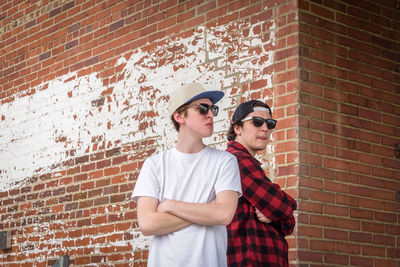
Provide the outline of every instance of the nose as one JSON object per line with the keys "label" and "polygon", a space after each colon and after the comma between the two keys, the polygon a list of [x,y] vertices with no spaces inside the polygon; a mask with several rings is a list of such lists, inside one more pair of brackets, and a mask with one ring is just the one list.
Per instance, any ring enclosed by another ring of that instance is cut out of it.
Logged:
{"label": "nose", "polygon": [[211,108],[209,108],[207,114],[206,115],[207,119],[208,117],[213,118],[215,117],[213,113],[212,112]]}
{"label": "nose", "polygon": [[261,130],[265,132],[267,132],[269,130],[267,126],[267,123],[264,121],[263,125],[261,126]]}

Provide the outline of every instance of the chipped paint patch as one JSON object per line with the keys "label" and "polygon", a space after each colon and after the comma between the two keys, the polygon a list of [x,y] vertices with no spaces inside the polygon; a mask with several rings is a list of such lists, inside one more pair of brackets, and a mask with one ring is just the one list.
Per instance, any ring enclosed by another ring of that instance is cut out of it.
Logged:
{"label": "chipped paint patch", "polygon": [[[105,234],[101,234],[94,236],[88,235],[84,235],[77,237],[72,237],[66,234],[64,230],[74,231],[75,225],[59,220],[55,220],[50,223],[46,222],[36,223],[21,229],[20,234],[14,236],[12,242],[18,246],[21,255],[16,256],[17,260],[16,263],[20,263],[21,257],[24,257],[24,262],[27,263],[31,262],[36,263],[41,261],[45,262],[49,259],[58,258],[61,252],[75,258],[80,255],[75,252],[83,249],[90,250],[92,256],[100,255],[104,255],[103,249],[113,248],[116,252],[119,248],[125,251],[125,254],[130,253],[133,260],[134,252],[138,250],[148,249],[149,237],[143,236],[141,232],[133,229],[129,232],[116,230],[111,233]],[[113,236],[125,235],[127,233],[132,234],[132,238],[125,240],[114,240]],[[8,264],[12,264],[12,261],[8,261]],[[95,227],[100,227],[103,225],[98,225]]]}
{"label": "chipped paint patch", "polygon": [[158,151],[173,146],[177,134],[171,125],[167,110],[168,95],[178,88],[181,84],[196,81],[203,83],[210,89],[223,89],[227,96],[219,103],[221,112],[215,122],[215,134],[205,141],[219,148],[225,148],[225,139],[223,134],[229,127],[228,109],[237,105],[239,97],[250,98],[252,90],[243,90],[241,85],[256,80],[265,80],[267,89],[272,87],[272,74],[264,70],[272,64],[273,52],[265,49],[274,45],[274,24],[271,25],[269,39],[252,30],[261,25],[253,25],[243,22],[209,29],[199,28],[190,35],[172,40],[167,40],[154,51],[136,50],[128,57],[121,57],[114,68],[122,70],[113,80],[114,82],[105,86],[103,81],[96,72],[83,77],[77,77],[77,73],[70,73],[29,90],[32,94],[17,95],[13,101],[3,103],[0,107],[0,191],[8,190],[23,183],[25,179],[35,175],[63,169],[59,165],[70,158],[82,156],[104,148],[111,148],[149,138],[157,139]]}

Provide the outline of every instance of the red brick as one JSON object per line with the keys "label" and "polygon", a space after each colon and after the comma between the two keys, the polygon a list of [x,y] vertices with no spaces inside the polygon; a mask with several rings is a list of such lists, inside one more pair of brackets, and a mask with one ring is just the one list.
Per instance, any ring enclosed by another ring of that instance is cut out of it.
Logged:
{"label": "red brick", "polygon": [[337,244],[337,250],[339,253],[354,254],[359,254],[361,251],[361,247],[359,244],[355,244],[339,242]]}
{"label": "red brick", "polygon": [[383,233],[385,230],[385,225],[384,225],[381,223],[377,223],[373,222],[363,221],[362,224],[362,230],[366,232],[381,233]]}
{"label": "red brick", "polygon": [[324,158],[323,164],[325,166],[323,167],[336,169],[343,170],[348,170],[348,163],[338,160],[330,158]]}
{"label": "red brick", "polygon": [[69,231],[69,237],[73,239],[74,238],[81,237],[82,235],[82,230],[80,229],[76,229],[78,230],[73,230]]}
{"label": "red brick", "polygon": [[349,261],[349,256],[347,255],[342,255],[338,256],[337,254],[324,254],[324,258],[325,262],[329,264],[340,265],[348,265]]}
{"label": "red brick", "polygon": [[350,240],[355,242],[368,243],[372,243],[372,234],[368,233],[361,232],[357,232],[351,231],[350,234]]}
{"label": "red brick", "polygon": [[335,242],[331,241],[317,240],[310,240],[310,249],[316,251],[328,251],[330,252],[335,251]]}
{"label": "red brick", "polygon": [[357,208],[352,208],[354,209],[350,209],[350,214],[351,218],[357,218],[370,220],[372,219],[374,214],[373,213],[371,210],[364,210]]}
{"label": "red brick", "polygon": [[369,188],[358,186],[350,186],[349,189],[349,193],[352,194],[360,196],[371,197],[372,192],[373,191]]}
{"label": "red brick", "polygon": [[371,257],[365,257],[355,256],[351,256],[350,259],[350,265],[353,266],[372,266],[373,262],[373,258],[372,260]]}
{"label": "red brick", "polygon": [[114,176],[111,180],[111,182],[112,184],[125,183],[127,180],[125,175],[117,175],[119,176]]}
{"label": "red brick", "polygon": [[109,159],[101,161],[100,161],[96,163],[96,167],[97,169],[101,169],[105,167],[107,167],[111,165],[111,160]]}
{"label": "red brick", "polygon": [[100,188],[110,185],[111,180],[109,179],[111,178],[107,178],[105,179],[97,180],[95,186],[96,188]]}
{"label": "red brick", "polygon": [[88,163],[90,164],[83,165],[81,168],[83,172],[85,172],[90,171],[95,169],[95,163]]}
{"label": "red brick", "polygon": [[390,223],[396,223],[397,221],[397,215],[392,213],[387,213],[375,211],[375,217],[374,215],[376,221],[382,221]]}
{"label": "red brick", "polygon": [[317,252],[307,251],[301,251],[300,249],[298,256],[298,260],[303,261],[319,262],[322,263],[322,254]]}
{"label": "red brick", "polygon": [[379,235],[374,235],[373,240],[373,244],[379,245],[383,245],[387,247],[395,247],[396,243],[395,238],[393,236]]}
{"label": "red brick", "polygon": [[393,267],[397,267],[397,264],[395,259],[392,260],[390,259],[387,260],[374,258],[374,266],[382,266]]}
{"label": "red brick", "polygon": [[303,211],[313,212],[318,213],[322,213],[323,209],[323,207],[321,203],[317,203],[309,201],[300,201],[302,202],[298,202],[299,209],[301,209]]}
{"label": "red brick", "polygon": [[364,208],[378,210],[382,210],[384,205],[383,205],[382,201],[373,199],[363,199],[360,203],[360,208]]}
{"label": "red brick", "polygon": [[89,173],[88,176],[89,179],[96,179],[102,177],[103,177],[103,170],[97,170],[99,171],[94,171]]}
{"label": "red brick", "polygon": [[384,257],[386,254],[386,249],[383,247],[373,246],[363,245],[362,248],[362,254],[365,255],[373,256]]}
{"label": "red brick", "polygon": [[184,13],[182,13],[177,16],[177,22],[180,23],[184,21],[194,17],[195,13],[195,12],[196,11],[192,10]]}
{"label": "red brick", "polygon": [[310,200],[319,201],[327,203],[334,203],[335,197],[335,195],[331,193],[326,192],[314,191],[310,191]]}
{"label": "red brick", "polygon": [[344,216],[348,216],[349,214],[349,208],[345,207],[341,207],[337,205],[333,205],[325,204],[324,207],[325,214],[329,215]]}
{"label": "red brick", "polygon": [[104,170],[104,176],[111,176],[119,173],[120,172],[120,168],[118,167],[110,167],[112,168],[108,168]]}
{"label": "red brick", "polygon": [[79,265],[83,265],[91,263],[90,262],[90,257],[79,257],[79,256],[75,258],[75,264]]}
{"label": "red brick", "polygon": [[337,218],[336,221],[336,228],[344,229],[359,230],[360,230],[360,225],[361,223],[357,220],[347,219],[341,218]]}
{"label": "red brick", "polygon": [[94,188],[94,182],[92,181],[90,182],[82,183],[80,187],[82,191],[83,190],[92,189]]}
{"label": "red brick", "polygon": [[387,225],[386,228],[386,233],[390,235],[390,234],[399,235],[400,235],[400,229],[399,225]]}
{"label": "red brick", "polygon": [[398,258],[396,259],[400,258],[400,249],[398,248],[388,248],[387,251],[387,256],[390,258]]}
{"label": "red brick", "polygon": [[315,166],[321,166],[322,164],[322,157],[321,159],[320,155],[315,155],[307,153],[301,153],[301,160],[300,162],[305,164],[309,164]]}
{"label": "red brick", "polygon": [[337,240],[341,240],[345,241],[349,240],[349,235],[347,231],[334,230],[330,229],[324,229],[324,238],[329,239]]}
{"label": "red brick", "polygon": [[328,216],[316,215],[312,215],[310,221],[312,225],[318,225],[332,227],[335,225],[335,221],[334,217]]}
{"label": "red brick", "polygon": [[348,185],[336,182],[326,181],[324,183],[324,189],[327,191],[333,192],[346,193],[348,192]]}
{"label": "red brick", "polygon": [[359,184],[360,176],[361,175],[356,175],[351,173],[345,172],[336,172],[336,180],[341,182],[353,184]]}
{"label": "red brick", "polygon": [[99,226],[99,233],[112,233],[114,230],[114,225],[102,225],[104,226]]}
{"label": "red brick", "polygon": [[126,222],[128,223],[119,223],[115,225],[115,230],[118,231],[126,231],[130,229],[131,229],[132,225],[130,222]]}

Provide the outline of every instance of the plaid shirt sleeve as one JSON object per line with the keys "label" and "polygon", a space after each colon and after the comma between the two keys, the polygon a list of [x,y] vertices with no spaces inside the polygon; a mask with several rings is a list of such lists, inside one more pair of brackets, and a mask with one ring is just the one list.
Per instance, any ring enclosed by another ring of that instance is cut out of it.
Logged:
{"label": "plaid shirt sleeve", "polygon": [[[234,154],[237,155],[241,176],[243,196],[255,207],[263,213],[266,217],[275,222],[280,221],[279,230],[286,235],[291,233],[293,230],[295,222],[294,221],[293,212],[297,207],[296,201],[290,196],[280,189],[279,185],[278,185],[271,182],[265,174],[261,167],[261,164],[253,157],[246,153],[237,153],[237,150]],[[227,151],[228,151],[236,146],[241,146],[239,143],[235,142],[228,147]]]}

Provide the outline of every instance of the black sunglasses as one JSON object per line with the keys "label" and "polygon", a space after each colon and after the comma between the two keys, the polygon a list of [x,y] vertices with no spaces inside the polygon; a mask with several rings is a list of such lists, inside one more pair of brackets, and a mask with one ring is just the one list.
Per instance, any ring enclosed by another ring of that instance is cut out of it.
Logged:
{"label": "black sunglasses", "polygon": [[[203,103],[200,103],[196,104],[192,104],[195,106],[197,106],[200,114],[203,115],[209,114],[208,113],[211,108],[212,115],[216,116],[218,115],[219,107],[215,105],[210,105]],[[193,105],[188,105],[190,106],[188,107],[192,106]]]}
{"label": "black sunglasses", "polygon": [[253,124],[255,127],[259,127],[263,126],[264,122],[266,123],[268,129],[273,129],[276,127],[277,121],[278,120],[270,119],[263,119],[262,117],[254,116],[252,117],[248,117],[240,121],[242,121],[242,122],[250,120],[252,120]]}

